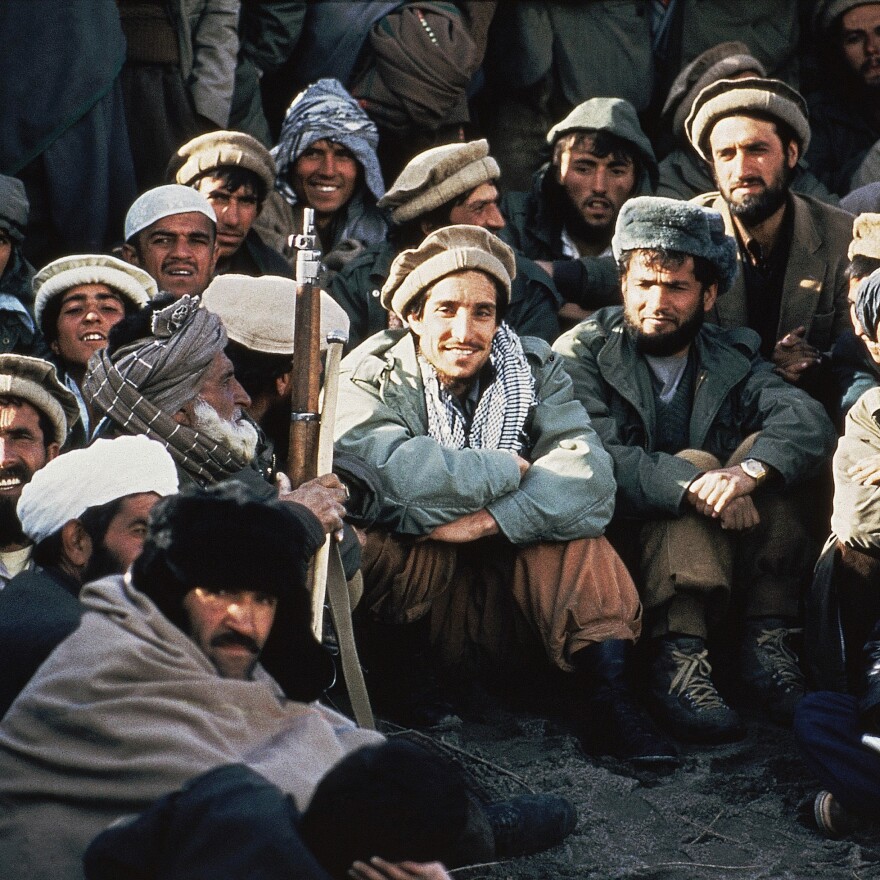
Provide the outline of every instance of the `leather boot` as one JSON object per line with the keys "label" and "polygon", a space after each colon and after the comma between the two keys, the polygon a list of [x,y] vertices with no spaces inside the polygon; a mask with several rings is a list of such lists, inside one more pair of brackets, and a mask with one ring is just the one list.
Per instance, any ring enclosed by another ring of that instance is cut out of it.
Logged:
{"label": "leather boot", "polygon": [[632,651],[632,643],[624,640],[608,640],[593,644],[574,653],[570,658],[583,687],[583,701],[580,709],[581,743],[586,752],[596,754],[610,754],[618,758],[641,764],[678,764],[678,756],[674,746],[657,728],[645,711],[637,702],[628,682],[628,668]]}

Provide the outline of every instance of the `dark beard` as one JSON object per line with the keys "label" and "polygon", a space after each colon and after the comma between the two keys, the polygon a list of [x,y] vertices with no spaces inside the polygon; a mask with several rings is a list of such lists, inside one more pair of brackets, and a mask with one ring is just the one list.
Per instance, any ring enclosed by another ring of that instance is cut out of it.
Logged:
{"label": "dark beard", "polygon": [[629,317],[624,311],[624,320],[627,333],[633,341],[638,352],[644,355],[659,357],[665,357],[673,355],[681,351],[692,343],[698,334],[704,322],[705,313],[702,308],[698,308],[694,315],[673,331],[660,335],[652,335],[644,334],[638,326],[630,321]]}
{"label": "dark beard", "polygon": [[125,574],[125,569],[115,554],[102,544],[98,549],[94,550],[82,574],[82,584],[88,583],[113,574]]}
{"label": "dark beard", "polygon": [[613,220],[606,226],[601,227],[588,224],[563,188],[561,199],[563,222],[563,229],[575,240],[590,245],[598,245],[604,248],[609,246],[614,230],[615,221]]}
{"label": "dark beard", "polygon": [[785,204],[788,192],[788,185],[792,174],[788,174],[784,180],[778,181],[766,187],[763,191],[747,197],[739,205],[728,201],[728,205],[731,215],[738,219],[747,227],[752,227],[758,225],[766,220]]}
{"label": "dark beard", "polygon": [[0,500],[0,548],[18,544],[24,545],[29,542],[23,531],[16,511],[17,499],[3,496]]}

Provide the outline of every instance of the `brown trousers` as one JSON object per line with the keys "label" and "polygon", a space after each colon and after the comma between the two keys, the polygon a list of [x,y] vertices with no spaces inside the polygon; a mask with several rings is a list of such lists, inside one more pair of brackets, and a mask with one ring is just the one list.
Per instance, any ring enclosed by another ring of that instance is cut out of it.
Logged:
{"label": "brown trousers", "polygon": [[564,543],[539,543],[521,548],[499,536],[459,545],[395,535],[379,529],[368,530],[362,563],[366,591],[361,606],[376,618],[393,623],[408,623],[430,614],[431,639],[445,664],[454,667],[487,660],[509,671],[542,659],[569,671],[571,654],[592,643],[611,639],[636,640],[641,629],[641,609],[636,588],[624,564],[605,538],[586,538]]}
{"label": "brown trousers", "polygon": [[[797,619],[801,592],[809,582],[815,561],[814,544],[806,529],[796,493],[779,494],[771,492],[758,494],[753,498],[761,520],[758,526],[745,532],[725,532],[718,522],[689,509],[678,518],[658,520],[643,524],[638,531],[642,595],[648,634],[653,638],[672,632],[706,638],[709,630],[725,616],[732,590],[743,589],[746,618],[775,617]],[[709,453],[699,450],[684,450],[677,454],[706,471],[723,466]],[[746,458],[754,440],[754,435],[742,443],[726,463],[728,467]]]}

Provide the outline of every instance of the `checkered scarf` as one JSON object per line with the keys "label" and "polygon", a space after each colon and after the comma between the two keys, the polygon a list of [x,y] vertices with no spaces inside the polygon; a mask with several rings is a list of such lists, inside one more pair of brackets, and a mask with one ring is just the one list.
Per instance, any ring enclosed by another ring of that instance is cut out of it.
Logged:
{"label": "checkered scarf", "polygon": [[441,384],[435,369],[423,357],[419,358],[425,392],[430,436],[446,447],[461,449],[470,447],[508,450],[519,454],[523,447],[522,437],[523,427],[530,408],[537,403],[534,391],[534,380],[519,338],[503,322],[497,330],[492,343],[489,360],[494,372],[494,380],[482,391],[469,431],[454,398]]}
{"label": "checkered scarf", "polygon": [[126,434],[143,434],[162,443],[177,463],[200,485],[209,485],[247,466],[249,462],[239,458],[225,446],[201,432],[177,423],[173,417],[183,405],[196,397],[204,375],[217,353],[224,349],[227,339],[222,323],[216,315],[198,307],[199,300],[186,296],[152,315],[152,335],[117,349],[111,357],[106,349],[96,352],[90,360],[82,391],[86,400],[108,417]]}

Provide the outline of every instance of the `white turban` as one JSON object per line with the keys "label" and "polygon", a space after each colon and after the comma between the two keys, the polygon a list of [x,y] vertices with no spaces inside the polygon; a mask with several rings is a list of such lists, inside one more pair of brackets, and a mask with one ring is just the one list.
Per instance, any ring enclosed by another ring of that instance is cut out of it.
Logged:
{"label": "white turban", "polygon": [[66,523],[79,517],[87,510],[129,495],[152,492],[164,497],[178,493],[178,479],[176,467],[171,456],[161,444],[142,435],[131,435],[97,440],[88,448],[76,450],[60,455],[34,474],[30,482],[24,486],[16,509],[25,535],[36,544],[59,531]]}

